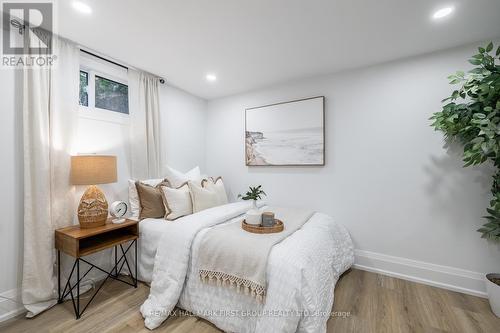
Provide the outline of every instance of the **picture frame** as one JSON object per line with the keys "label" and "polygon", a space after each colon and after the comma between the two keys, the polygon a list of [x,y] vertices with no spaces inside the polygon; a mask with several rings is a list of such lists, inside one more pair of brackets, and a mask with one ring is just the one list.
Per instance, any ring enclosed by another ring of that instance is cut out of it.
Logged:
{"label": "picture frame", "polygon": [[325,96],[319,96],[306,98],[254,107],[245,109],[245,166],[325,166]]}

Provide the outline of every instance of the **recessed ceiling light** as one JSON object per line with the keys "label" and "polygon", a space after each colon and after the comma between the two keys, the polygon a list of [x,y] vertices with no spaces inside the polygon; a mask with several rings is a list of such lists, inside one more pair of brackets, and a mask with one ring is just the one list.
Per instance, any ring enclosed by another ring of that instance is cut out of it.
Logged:
{"label": "recessed ceiling light", "polygon": [[438,10],[432,15],[433,19],[440,19],[448,16],[454,11],[454,7],[452,6],[447,6],[449,7],[444,7]]}
{"label": "recessed ceiling light", "polygon": [[92,13],[92,10],[90,6],[82,2],[78,1],[74,1],[73,4],[73,8],[78,11],[85,14],[89,14]]}
{"label": "recessed ceiling light", "polygon": [[206,76],[206,80],[210,82],[213,82],[217,80],[217,78],[215,74],[207,74]]}

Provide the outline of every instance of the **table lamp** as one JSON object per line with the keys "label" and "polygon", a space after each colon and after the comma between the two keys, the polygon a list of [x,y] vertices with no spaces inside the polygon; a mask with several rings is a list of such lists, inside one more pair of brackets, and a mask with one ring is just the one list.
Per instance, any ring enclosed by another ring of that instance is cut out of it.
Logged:
{"label": "table lamp", "polygon": [[78,207],[78,218],[81,228],[91,228],[99,226],[103,226],[106,222],[108,215],[108,205],[104,193],[95,185],[117,182],[116,156],[96,155],[79,155],[71,157],[71,182],[75,185],[90,185],[83,194]]}

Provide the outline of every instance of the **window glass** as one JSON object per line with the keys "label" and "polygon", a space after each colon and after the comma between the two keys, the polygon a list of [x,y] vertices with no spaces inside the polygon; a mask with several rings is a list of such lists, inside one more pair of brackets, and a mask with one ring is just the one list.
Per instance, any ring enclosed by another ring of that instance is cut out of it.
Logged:
{"label": "window glass", "polygon": [[80,71],[80,77],[79,98],[79,105],[84,106],[88,106],[88,86],[89,80],[88,73],[83,71]]}
{"label": "window glass", "polygon": [[124,84],[107,79],[96,75],[95,78],[95,107],[109,110],[122,113],[127,114],[129,113],[128,106],[128,86]]}

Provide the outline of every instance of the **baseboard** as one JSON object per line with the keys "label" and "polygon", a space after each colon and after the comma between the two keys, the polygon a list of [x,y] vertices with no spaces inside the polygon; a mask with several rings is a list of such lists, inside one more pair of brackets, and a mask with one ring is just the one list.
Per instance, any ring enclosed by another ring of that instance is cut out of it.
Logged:
{"label": "baseboard", "polygon": [[398,257],[367,251],[359,250],[355,250],[355,268],[398,278],[441,288],[485,298],[487,297],[484,274],[452,267],[440,265]]}
{"label": "baseboard", "polygon": [[13,289],[5,292],[0,293],[0,322],[2,322],[24,313],[26,311],[21,302],[20,293],[18,289]]}

